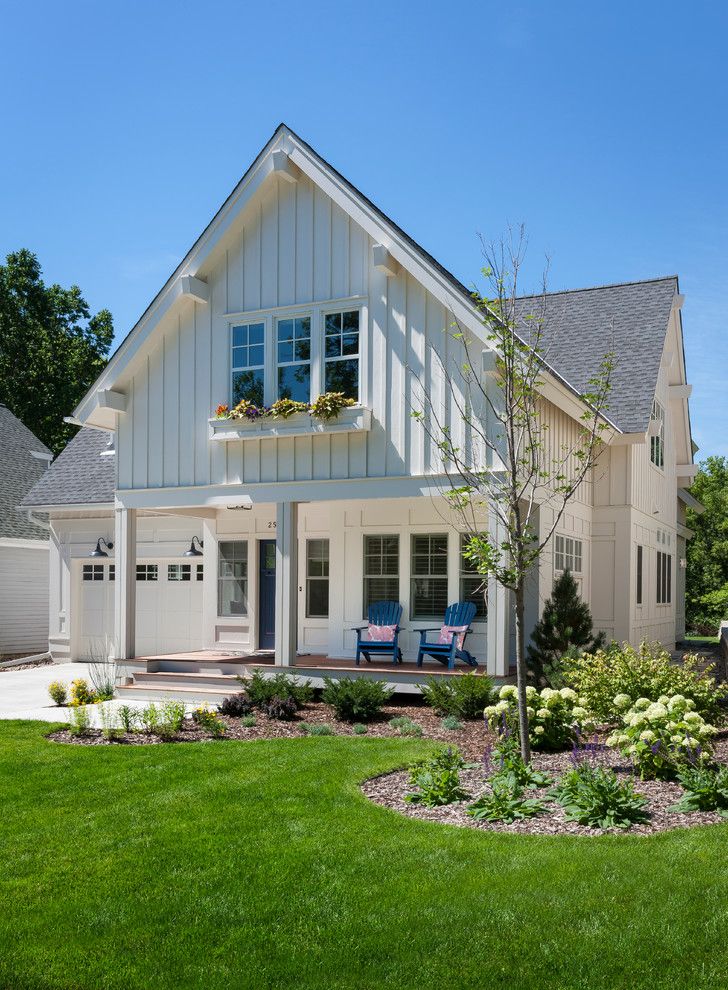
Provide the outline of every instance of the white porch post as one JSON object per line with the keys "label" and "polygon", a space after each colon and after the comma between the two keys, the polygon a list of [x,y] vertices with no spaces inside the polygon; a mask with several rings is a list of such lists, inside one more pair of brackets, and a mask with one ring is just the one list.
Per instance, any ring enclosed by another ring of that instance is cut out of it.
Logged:
{"label": "white porch post", "polygon": [[276,510],[276,600],[275,623],[275,666],[291,666],[295,661],[297,647],[298,565],[297,557],[298,541],[298,503],[294,502],[277,503]]}
{"label": "white porch post", "polygon": [[135,509],[115,508],[115,535],[114,539],[115,565],[115,584],[114,593],[115,615],[115,658],[119,660],[132,659],[135,655],[136,595],[136,539],[137,521]]}
{"label": "white porch post", "polygon": [[[488,595],[487,639],[487,671],[490,676],[505,677],[509,674],[510,654],[510,593],[497,582],[493,576],[489,575],[487,583]],[[493,512],[489,512],[488,530],[492,541],[500,546],[505,536],[502,525]]]}

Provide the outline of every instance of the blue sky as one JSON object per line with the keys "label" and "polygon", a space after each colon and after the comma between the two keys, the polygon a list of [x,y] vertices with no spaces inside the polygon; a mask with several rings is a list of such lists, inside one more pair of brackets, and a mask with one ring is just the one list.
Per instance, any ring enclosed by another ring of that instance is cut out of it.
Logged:
{"label": "blue sky", "polygon": [[281,120],[289,124],[467,284],[477,279],[481,263],[478,233],[497,238],[509,223],[526,223],[529,234],[528,273],[535,284],[548,253],[552,290],[678,273],[686,301],[683,313],[694,433],[701,454],[728,454],[726,423],[728,220],[728,75],[724,70],[728,9],[718,3],[491,3],[333,3],[119,2],[17,4],[1,0],[0,81],[4,95],[0,174],[0,255],[24,246],[38,253],[47,280],[79,284],[93,309],[111,308],[119,339],[126,333]]}

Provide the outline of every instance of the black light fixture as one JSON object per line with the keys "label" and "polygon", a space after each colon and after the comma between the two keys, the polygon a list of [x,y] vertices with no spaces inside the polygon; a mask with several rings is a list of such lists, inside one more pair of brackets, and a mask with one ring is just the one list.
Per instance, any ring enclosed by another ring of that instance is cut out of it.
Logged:
{"label": "black light fixture", "polygon": [[[203,544],[197,536],[193,536],[190,546],[190,548],[183,553],[183,557],[196,557],[203,556]],[[195,548],[195,541],[198,545],[198,549]]]}
{"label": "black light fixture", "polygon": [[[88,556],[92,558],[107,558],[109,555],[108,551],[113,549],[113,543],[109,543],[102,537],[97,540],[96,548],[90,552]],[[107,549],[102,549],[102,542]]]}

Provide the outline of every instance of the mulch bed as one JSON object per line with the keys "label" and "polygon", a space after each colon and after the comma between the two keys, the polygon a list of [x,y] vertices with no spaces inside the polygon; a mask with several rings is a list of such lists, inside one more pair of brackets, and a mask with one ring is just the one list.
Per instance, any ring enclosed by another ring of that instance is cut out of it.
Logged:
{"label": "mulch bed", "polygon": [[[46,658],[28,663],[15,665],[6,667],[0,667],[0,673],[7,672],[12,673],[24,670],[53,665],[54,661],[50,658]],[[0,662],[8,661],[16,658],[15,656],[10,655],[0,658]],[[18,658],[23,656],[23,654],[18,654]]]}
{"label": "mulch bed", "polygon": [[[633,825],[631,829],[595,829],[567,821],[562,807],[555,802],[550,803],[545,812],[532,818],[509,823],[477,821],[466,814],[468,801],[435,808],[429,808],[405,802],[404,797],[410,791],[408,771],[397,771],[368,780],[362,787],[363,793],[372,801],[410,817],[422,820],[488,831],[537,835],[599,836],[608,832],[644,836],[672,829],[726,823],[726,819],[713,812],[676,813],[667,810],[683,796],[683,789],[676,783],[635,779],[635,790],[649,800],[645,810],[650,817],[646,823]],[[533,754],[533,766],[555,776],[571,768],[570,753]],[[474,769],[461,771],[461,782],[474,799],[486,788],[486,770],[480,766]],[[606,750],[601,761],[603,766],[613,768],[621,778],[632,777],[632,769],[616,754]],[[715,756],[722,763],[728,762],[728,739],[722,738],[717,741]],[[527,797],[545,798],[548,788],[528,790]]]}
{"label": "mulch bed", "polygon": [[[381,719],[368,723],[366,738],[389,738],[401,736],[399,730],[389,725],[389,720],[396,716],[407,716],[422,728],[422,738],[438,740],[457,747],[469,759],[479,759],[492,736],[482,720],[463,722],[463,729],[451,730],[443,728],[441,717],[424,704],[407,704],[394,701],[383,708]],[[335,735],[351,736],[355,734],[351,723],[339,721],[330,706],[315,701],[304,706],[295,720],[283,721],[271,719],[258,711],[254,712],[257,725],[245,728],[238,718],[219,716],[228,728],[222,739],[247,740],[302,737],[306,731],[300,726],[303,722],[313,725],[328,725]],[[104,738],[99,729],[92,729],[83,736],[74,736],[67,730],[56,730],[47,737],[53,741],[78,745],[131,745],[158,744],[162,742],[195,742],[215,738],[187,718],[179,733],[170,740],[162,740],[158,736],[143,732],[134,732],[111,740]],[[59,710],[59,720],[64,718],[63,710]]]}

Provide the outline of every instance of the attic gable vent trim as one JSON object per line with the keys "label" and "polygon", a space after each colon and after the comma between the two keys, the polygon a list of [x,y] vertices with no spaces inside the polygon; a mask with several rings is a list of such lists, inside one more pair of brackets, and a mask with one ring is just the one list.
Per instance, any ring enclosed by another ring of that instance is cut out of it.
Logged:
{"label": "attic gable vent trim", "polygon": [[182,296],[190,298],[201,303],[208,303],[210,296],[210,290],[207,283],[193,276],[182,276],[180,279],[180,291]]}
{"label": "attic gable vent trim", "polygon": [[272,169],[272,173],[290,183],[297,183],[300,174],[300,169],[292,162],[288,154],[282,150],[276,150],[271,153]]}
{"label": "attic gable vent trim", "polygon": [[376,270],[383,272],[388,277],[393,277],[400,273],[400,265],[383,244],[373,244],[373,264]]}

